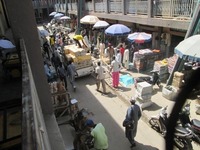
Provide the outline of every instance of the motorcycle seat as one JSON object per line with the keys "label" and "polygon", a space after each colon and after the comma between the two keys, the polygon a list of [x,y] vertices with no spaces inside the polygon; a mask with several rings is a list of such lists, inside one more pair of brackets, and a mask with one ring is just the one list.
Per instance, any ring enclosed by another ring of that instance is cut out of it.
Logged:
{"label": "motorcycle seat", "polygon": [[178,126],[175,128],[177,132],[184,134],[188,134],[189,132],[189,131],[185,129],[185,128],[181,126]]}
{"label": "motorcycle seat", "polygon": [[193,125],[199,128],[200,128],[200,121],[196,119],[193,119],[192,122]]}

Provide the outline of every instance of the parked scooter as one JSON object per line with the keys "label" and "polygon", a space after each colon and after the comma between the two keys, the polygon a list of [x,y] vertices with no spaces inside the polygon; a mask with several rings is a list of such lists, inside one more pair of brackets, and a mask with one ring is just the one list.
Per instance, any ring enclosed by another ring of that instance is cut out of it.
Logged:
{"label": "parked scooter", "polygon": [[153,70],[149,73],[152,73],[152,76],[139,77],[135,79],[135,86],[137,86],[137,83],[141,82],[145,82],[144,81],[149,83],[149,84],[153,85],[157,84],[157,85],[160,89],[161,83],[158,71],[154,70]]}
{"label": "parked scooter", "polygon": [[85,126],[85,122],[88,118],[89,115],[93,115],[93,113],[91,112],[87,112],[89,111],[85,108],[80,109],[82,110],[76,111],[78,112],[74,115],[73,119],[70,120],[70,124],[73,128],[74,126],[75,131],[79,131],[83,130]]}
{"label": "parked scooter", "polygon": [[193,136],[193,141],[194,141],[200,144],[200,121],[196,119],[194,119],[190,120],[190,103],[187,103],[179,114],[179,120],[183,127],[184,127],[189,130],[192,130]]}
{"label": "parked scooter", "polygon": [[177,126],[175,129],[174,138],[174,145],[180,150],[193,150],[192,141],[192,139],[193,135],[191,130],[187,130],[187,129],[181,126]]}
{"label": "parked scooter", "polygon": [[94,146],[94,139],[90,133],[91,132],[86,129],[82,130],[84,131],[80,131],[76,132],[76,134],[75,138],[73,142],[74,148],[77,150],[88,150],[93,148]]}
{"label": "parked scooter", "polygon": [[91,136],[90,131],[86,128],[85,123],[85,122],[88,118],[89,115],[93,115],[93,113],[91,112],[87,112],[89,111],[85,108],[83,108],[77,112],[74,116],[74,118],[70,120],[70,125],[74,128],[76,132],[75,137],[73,143],[75,149],[80,150],[87,150],[91,149],[94,145],[93,137]]}
{"label": "parked scooter", "polygon": [[162,108],[161,109],[158,115],[154,116],[151,116],[150,120],[149,118],[149,123],[152,127],[153,128],[157,131],[164,135],[166,134],[166,130],[167,118],[168,120],[167,115],[167,107],[169,106],[166,106]]}
{"label": "parked scooter", "polygon": [[[175,129],[174,140],[174,144],[178,149],[183,150],[192,150],[192,143],[191,145],[193,135],[191,130],[187,130],[187,129],[181,126],[177,126]],[[167,115],[167,106],[166,106],[162,108],[158,115],[154,116],[152,116],[149,120],[150,125],[156,130],[165,136],[167,131],[166,130],[166,126],[168,118]]]}

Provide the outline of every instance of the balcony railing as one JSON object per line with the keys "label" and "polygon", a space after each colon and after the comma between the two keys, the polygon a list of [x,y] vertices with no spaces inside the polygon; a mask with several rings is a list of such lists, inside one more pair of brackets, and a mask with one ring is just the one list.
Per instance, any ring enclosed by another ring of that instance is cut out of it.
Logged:
{"label": "balcony railing", "polygon": [[[196,4],[198,0],[125,0],[125,10],[124,12],[129,15],[148,15],[148,11],[152,13],[148,16],[159,17],[171,18],[180,17],[187,18],[191,18],[192,13]],[[90,12],[92,11],[100,13],[104,13],[107,12],[107,7],[106,0],[94,0],[94,11],[93,8],[93,2],[86,2],[85,5],[86,10],[84,10]],[[108,13],[123,13],[122,0],[108,0]],[[77,4],[76,2],[68,3],[68,7],[69,11],[77,11]],[[151,9],[151,11],[148,10]]]}
{"label": "balcony railing", "polygon": [[43,8],[54,7],[54,6],[57,2],[57,0],[34,0],[33,2],[32,0],[33,7],[34,9],[39,8]]}
{"label": "balcony railing", "polygon": [[55,11],[60,12],[61,12],[65,13],[66,11],[66,4],[55,4],[54,7]]}
{"label": "balcony railing", "polygon": [[126,2],[126,13],[129,14],[143,15],[147,15],[148,11],[148,0],[142,1],[129,0],[127,1]]}
{"label": "balcony railing", "polygon": [[109,5],[109,9],[110,13],[122,13],[122,4],[121,0],[113,1],[115,0],[110,0]]}

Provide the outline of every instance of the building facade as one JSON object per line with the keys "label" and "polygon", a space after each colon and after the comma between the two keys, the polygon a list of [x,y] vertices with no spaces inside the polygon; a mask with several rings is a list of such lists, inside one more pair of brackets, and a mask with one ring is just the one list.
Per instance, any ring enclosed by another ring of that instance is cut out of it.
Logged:
{"label": "building facade", "polygon": [[178,43],[184,39],[187,30],[196,4],[198,0],[68,0],[66,8],[66,0],[64,4],[61,0],[59,3],[55,5],[55,11],[64,13],[67,11],[71,18],[78,18],[78,12],[81,11],[80,18],[88,14],[97,16],[99,19],[104,20],[111,24],[120,23],[126,25],[133,31],[131,32],[140,31],[146,32],[152,34],[152,49],[159,49],[165,52],[165,57],[168,57],[173,54],[173,49]]}

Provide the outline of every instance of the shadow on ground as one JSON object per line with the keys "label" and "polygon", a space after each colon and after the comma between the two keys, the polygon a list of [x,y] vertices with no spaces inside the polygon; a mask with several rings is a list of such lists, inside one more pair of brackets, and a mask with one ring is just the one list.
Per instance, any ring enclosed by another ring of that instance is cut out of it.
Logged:
{"label": "shadow on ground", "polygon": [[133,150],[158,150],[158,148],[150,146],[151,145],[145,145],[136,141],[136,147],[130,148]]}
{"label": "shadow on ground", "polygon": [[151,106],[149,107],[143,108],[143,110],[151,111],[155,111],[161,109],[163,107],[161,107],[155,103],[153,102]]}

